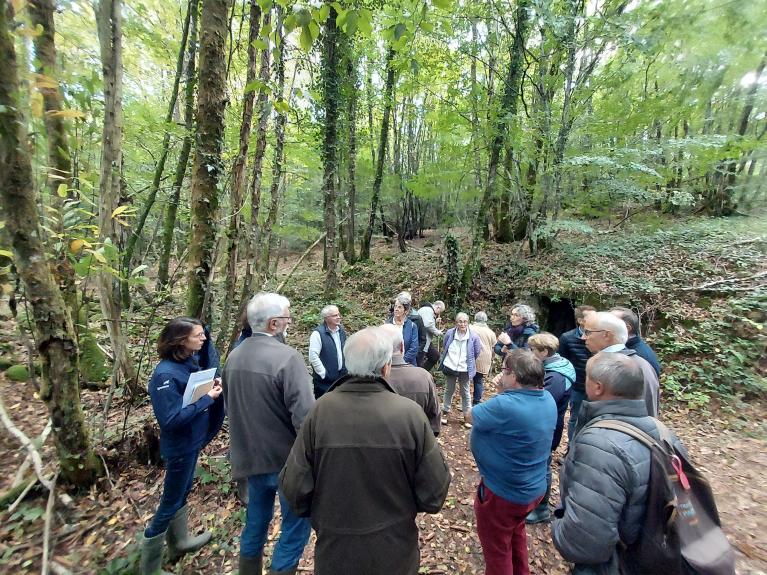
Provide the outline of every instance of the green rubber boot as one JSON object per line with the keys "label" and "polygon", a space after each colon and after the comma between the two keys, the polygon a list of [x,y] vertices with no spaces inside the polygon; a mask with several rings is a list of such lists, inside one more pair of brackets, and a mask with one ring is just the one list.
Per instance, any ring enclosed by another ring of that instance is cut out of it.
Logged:
{"label": "green rubber boot", "polygon": [[173,575],[170,573],[166,572],[161,569],[162,565],[163,553],[165,545],[165,539],[166,533],[162,533],[154,537],[148,538],[142,535],[141,549],[140,570],[140,575]]}
{"label": "green rubber boot", "polygon": [[167,539],[169,548],[170,560],[174,561],[184,554],[197,551],[209,542],[211,538],[211,533],[206,531],[199,535],[195,536],[190,536],[188,529],[188,505],[184,505],[176,514],[170,523],[167,532]]}

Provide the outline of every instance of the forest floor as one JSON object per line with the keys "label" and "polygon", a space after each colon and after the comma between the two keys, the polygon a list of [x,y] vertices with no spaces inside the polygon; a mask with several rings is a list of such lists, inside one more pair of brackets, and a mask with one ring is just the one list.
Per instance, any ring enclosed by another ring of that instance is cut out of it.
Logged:
{"label": "forest floor", "polygon": [[[129,411],[118,397],[109,413],[100,450],[110,474],[87,493],[69,494],[59,488],[52,522],[50,554],[54,573],[134,573],[138,552],[137,537],[153,514],[161,492],[163,471],[145,460],[143,441],[145,425],[154,421],[147,401]],[[736,550],[739,574],[767,573],[767,424],[767,404],[757,400],[746,403],[735,397],[721,405],[715,400],[693,411],[682,403],[665,404],[662,418],[675,430],[713,486],[725,530]],[[473,497],[479,474],[468,446],[469,431],[460,424],[460,413],[454,410],[439,440],[453,475],[448,500],[440,514],[417,516],[421,541],[421,572],[434,574],[483,573],[483,559],[474,524]],[[206,528],[213,532],[213,543],[194,555],[165,568],[180,574],[235,573],[244,510],[237,499],[225,456],[229,437],[225,428],[200,457],[197,482],[189,498],[192,529]],[[362,269],[344,268],[339,303],[349,330],[381,322],[388,307],[387,298],[408,287],[418,298],[430,296],[438,279],[440,247],[429,238],[413,242],[408,256],[394,253],[395,247],[378,242],[373,263]],[[13,574],[40,572],[47,493],[34,490],[13,512],[0,513],[0,571]],[[305,353],[306,342],[321,305],[321,251],[309,257],[285,291],[293,302],[294,330],[288,341]],[[0,393],[15,423],[31,438],[41,434],[48,416],[32,385],[13,383],[0,373]],[[536,574],[565,574],[569,569],[551,544],[549,524],[528,527],[531,571]],[[5,492],[26,453],[4,429],[0,429],[0,492]],[[102,413],[107,391],[83,390],[83,401],[87,421],[96,437],[102,426]],[[312,573],[314,535],[300,565],[300,573]],[[553,502],[558,502],[557,472],[566,448],[566,437],[555,458]],[[55,458],[50,438],[41,451],[50,475]],[[279,529],[279,521],[273,523],[266,551],[268,556]],[[486,304],[480,300],[499,286],[483,286],[482,293],[475,295],[478,307]],[[17,333],[15,325],[7,318],[0,323],[2,333]],[[284,274],[299,255],[292,255],[280,263],[279,272]],[[178,311],[166,304],[161,316],[170,318]],[[442,375],[435,376],[440,387]]]}

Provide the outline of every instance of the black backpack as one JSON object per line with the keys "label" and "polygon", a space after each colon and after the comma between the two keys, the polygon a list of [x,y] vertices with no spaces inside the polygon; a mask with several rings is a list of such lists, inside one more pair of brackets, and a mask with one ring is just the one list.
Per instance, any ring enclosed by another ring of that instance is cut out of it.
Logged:
{"label": "black backpack", "polygon": [[651,451],[651,468],[647,499],[647,509],[638,541],[619,550],[621,573],[631,575],[657,574],[670,575],[735,575],[734,553],[723,531],[712,491],[708,481],[698,472],[685,455],[674,448],[669,429],[656,419],[660,442],[632,424],[617,420],[599,420],[588,426],[614,430],[627,434],[646,445]]}

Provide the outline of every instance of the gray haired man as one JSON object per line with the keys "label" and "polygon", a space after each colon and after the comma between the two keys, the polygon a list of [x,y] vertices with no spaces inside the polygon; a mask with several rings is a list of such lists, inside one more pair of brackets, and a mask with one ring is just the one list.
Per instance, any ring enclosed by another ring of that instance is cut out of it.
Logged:
{"label": "gray haired man", "polygon": [[[644,395],[648,415],[657,417],[659,410],[659,382],[657,374],[650,364],[633,350],[627,348],[625,344],[628,339],[628,333],[626,325],[623,320],[608,312],[598,312],[588,314],[585,319],[582,338],[588,350],[594,354],[601,352],[617,353],[631,357],[638,365],[643,375],[644,385]],[[575,417],[581,417],[578,413]]]}
{"label": "gray haired man", "polygon": [[[314,403],[309,375],[300,352],[277,340],[276,334],[285,334],[292,320],[289,299],[275,293],[258,293],[247,305],[247,319],[254,333],[229,354],[223,373],[223,390],[230,431],[232,476],[234,480],[248,479],[248,501],[245,525],[240,542],[239,574],[244,575],[261,575],[263,550],[267,540],[268,528],[273,516],[274,500],[278,490],[278,473],[283,466],[305,417]],[[294,574],[312,529],[307,521],[290,512],[284,497],[280,494],[282,514],[281,534],[273,550],[270,574]]]}
{"label": "gray haired man", "polygon": [[432,304],[427,303],[418,309],[418,313],[421,317],[426,335],[426,339],[419,355],[418,365],[429,371],[436,365],[440,358],[439,351],[433,342],[433,338],[441,336],[443,332],[439,327],[441,323],[440,315],[445,311],[445,303],[441,301],[436,301]]}
{"label": "gray haired man", "polygon": [[[651,455],[645,444],[618,430],[589,427],[591,423],[601,420],[617,420],[634,426],[658,439],[659,435],[656,424],[647,414],[644,376],[637,362],[627,355],[602,351],[587,361],[586,390],[588,400],[582,403],[575,433],[560,475],[561,507],[556,510],[552,528],[553,542],[564,559],[575,564],[573,573],[579,575],[605,575],[624,572],[626,557],[617,551],[632,544],[638,540],[646,510],[651,461]],[[673,435],[674,447],[680,451],[685,450]]]}
{"label": "gray haired man", "polygon": [[418,512],[436,513],[441,509],[448,491],[450,474],[423,410],[412,400],[398,395],[385,380],[391,369],[392,344],[390,338],[379,328],[366,328],[348,338],[344,351],[349,374],[336,382],[332,391],[318,401],[304,423],[280,477],[280,485],[293,512],[310,518],[317,535],[314,571],[316,575],[363,573],[367,575],[417,575],[420,561],[416,516]]}
{"label": "gray haired man", "polygon": [[310,335],[309,348],[309,360],[313,370],[313,383],[315,398],[319,399],[331,386],[336,380],[346,374],[343,352],[343,347],[346,340],[346,333],[341,324],[342,318],[338,307],[334,305],[327,305],[321,311],[322,322],[317,326]]}

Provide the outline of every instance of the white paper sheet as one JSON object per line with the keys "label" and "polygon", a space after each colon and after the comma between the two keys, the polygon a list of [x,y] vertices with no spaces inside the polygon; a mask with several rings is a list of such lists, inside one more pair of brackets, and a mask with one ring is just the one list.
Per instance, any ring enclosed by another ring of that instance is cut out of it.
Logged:
{"label": "white paper sheet", "polygon": [[198,386],[206,383],[215,378],[216,368],[206,370],[200,371],[190,374],[184,394],[182,404],[182,408],[190,404],[192,398],[194,393],[194,389]]}

